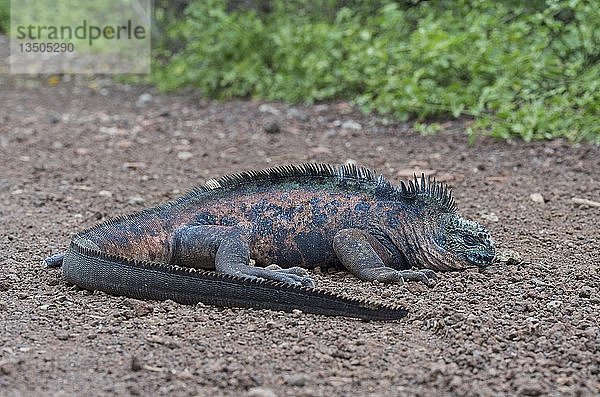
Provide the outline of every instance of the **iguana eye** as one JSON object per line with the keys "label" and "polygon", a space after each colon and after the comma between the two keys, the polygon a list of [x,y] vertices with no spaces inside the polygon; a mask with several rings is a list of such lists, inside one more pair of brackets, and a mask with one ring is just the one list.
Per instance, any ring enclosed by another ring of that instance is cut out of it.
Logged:
{"label": "iguana eye", "polygon": [[475,246],[479,244],[479,242],[474,236],[470,235],[466,235],[463,239],[465,244],[469,246]]}

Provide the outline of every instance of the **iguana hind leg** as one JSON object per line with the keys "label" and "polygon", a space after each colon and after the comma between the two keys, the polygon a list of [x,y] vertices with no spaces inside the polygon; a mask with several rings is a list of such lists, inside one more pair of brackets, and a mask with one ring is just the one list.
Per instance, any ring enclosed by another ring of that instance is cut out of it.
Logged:
{"label": "iguana hind leg", "polygon": [[402,282],[404,280],[411,280],[424,282],[426,284],[431,284],[431,279],[436,275],[430,270],[419,271],[407,270],[398,270],[385,265],[381,257],[376,251],[372,245],[377,241],[365,231],[358,229],[342,229],[334,236],[333,243],[333,247],[339,260],[348,270],[361,279],[369,281],[378,281],[388,283]]}
{"label": "iguana hind leg", "polygon": [[283,282],[288,284],[314,287],[314,282],[311,278],[306,276],[306,271],[300,268],[278,269],[268,269],[250,266],[250,251],[246,235],[243,229],[238,227],[211,225],[195,225],[178,228],[172,239],[172,248],[171,263],[189,267],[213,268],[218,272],[246,278],[262,279]]}

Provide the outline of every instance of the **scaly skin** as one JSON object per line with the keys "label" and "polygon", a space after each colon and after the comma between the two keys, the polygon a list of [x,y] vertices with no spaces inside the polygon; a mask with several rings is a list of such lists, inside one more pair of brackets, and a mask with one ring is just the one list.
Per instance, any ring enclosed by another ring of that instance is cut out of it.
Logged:
{"label": "scaly skin", "polygon": [[[495,254],[493,242],[483,227],[458,215],[447,187],[423,177],[396,187],[367,169],[348,165],[337,167],[315,163],[242,173],[211,180],[178,200],[128,216],[117,218],[76,235],[65,258],[63,269],[66,279],[83,287],[132,296],[159,299],[164,295],[140,291],[140,283],[147,282],[156,272],[163,278],[173,277],[184,268],[197,276],[205,286],[211,283],[204,269],[231,276],[227,282],[242,285],[248,290],[277,282],[283,294],[295,285],[308,301],[270,306],[286,310],[297,308],[309,312],[376,318],[375,312],[395,309],[353,300],[341,309],[315,308],[311,305],[329,305],[319,301],[325,295],[318,291],[304,269],[320,266],[336,266],[345,268],[361,279],[385,282],[401,282],[407,279],[429,283],[437,270],[455,270],[490,264]],[[225,296],[215,300],[196,294],[193,299],[174,297],[185,303],[202,301],[227,306],[269,307],[269,301],[276,300],[274,289],[261,299],[240,301],[236,296]],[[96,262],[132,273],[134,278],[103,281],[103,274],[95,273],[94,266]],[[47,258],[50,265],[60,264],[60,257]],[[181,286],[175,283],[167,293],[176,294]],[[254,259],[257,266],[249,266],[250,258]],[[334,296],[340,303],[344,298]]]}

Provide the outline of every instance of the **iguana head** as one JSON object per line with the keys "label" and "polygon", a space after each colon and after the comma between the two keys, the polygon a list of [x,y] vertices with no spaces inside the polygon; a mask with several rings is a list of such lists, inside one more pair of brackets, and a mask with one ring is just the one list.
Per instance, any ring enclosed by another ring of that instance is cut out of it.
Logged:
{"label": "iguana head", "polygon": [[439,248],[446,252],[450,263],[451,267],[456,269],[468,267],[474,265],[480,267],[484,267],[490,264],[493,260],[495,256],[495,244],[486,228],[475,222],[463,218],[454,212],[450,214],[444,214],[439,221],[439,229],[435,241]]}
{"label": "iguana head", "polygon": [[[409,208],[410,217],[405,224],[394,232],[394,222],[391,222],[387,233],[398,251],[402,253],[404,265],[435,270],[459,270],[475,266],[484,267],[492,263],[495,256],[495,245],[488,231],[481,225],[475,222],[467,220],[458,215],[456,206],[450,190],[448,186],[422,174],[420,179],[415,175],[413,181],[401,182],[396,191],[398,195],[397,201],[402,204],[404,209]],[[401,226],[403,222],[395,222]]]}

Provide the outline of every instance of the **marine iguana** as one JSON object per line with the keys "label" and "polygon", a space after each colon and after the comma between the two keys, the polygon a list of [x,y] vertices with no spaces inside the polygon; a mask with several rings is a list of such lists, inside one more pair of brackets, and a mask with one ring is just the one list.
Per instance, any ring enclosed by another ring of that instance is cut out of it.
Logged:
{"label": "marine iguana", "polygon": [[[206,303],[221,306],[264,308],[289,311],[295,309],[317,314],[336,315],[376,320],[389,320],[403,317],[407,312],[404,308],[341,296],[317,289],[305,269],[320,266],[337,266],[348,270],[361,279],[388,283],[416,280],[428,283],[437,270],[455,270],[491,264],[495,254],[494,243],[485,227],[458,216],[452,195],[447,186],[424,176],[395,186],[369,169],[349,164],[340,166],[308,163],[278,167],[257,171],[247,171],[212,179],[176,200],[129,215],[121,216],[74,235],[67,252],[44,259],[47,266],[62,266],[65,281],[87,289],[144,299],[171,300],[186,304]],[[258,266],[250,266],[251,257]]]}

